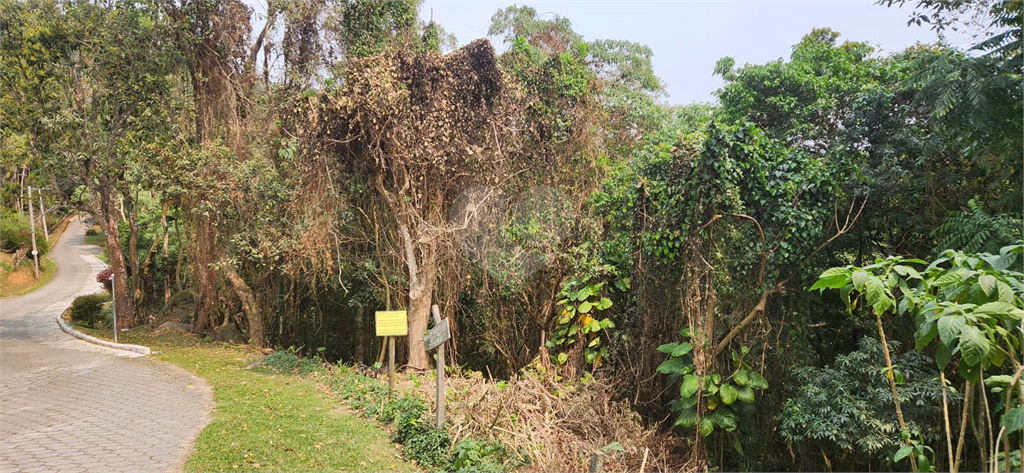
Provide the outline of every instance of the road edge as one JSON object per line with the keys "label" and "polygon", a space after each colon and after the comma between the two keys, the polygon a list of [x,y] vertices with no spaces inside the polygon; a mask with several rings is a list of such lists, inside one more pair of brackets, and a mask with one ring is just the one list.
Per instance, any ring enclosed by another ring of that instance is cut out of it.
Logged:
{"label": "road edge", "polygon": [[115,343],[97,338],[80,332],[76,330],[62,318],[62,314],[58,314],[56,320],[61,329],[69,335],[87,342],[115,349],[123,350],[141,354],[146,356],[151,355],[151,347],[136,345]]}

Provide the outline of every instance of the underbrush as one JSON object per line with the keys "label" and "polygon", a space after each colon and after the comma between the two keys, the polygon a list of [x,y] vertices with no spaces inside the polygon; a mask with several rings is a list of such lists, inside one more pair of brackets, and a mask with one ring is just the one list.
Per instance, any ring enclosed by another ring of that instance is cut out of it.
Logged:
{"label": "underbrush", "polygon": [[[327,384],[329,389],[366,417],[374,419],[383,424],[393,426],[392,441],[406,445],[405,455],[425,468],[434,471],[475,472],[498,473],[512,471],[522,463],[522,459],[512,454],[508,447],[497,442],[465,438],[453,445],[453,438],[447,429],[439,429],[434,426],[434,417],[423,397],[413,391],[406,391],[389,398],[387,384],[374,378],[351,372],[344,367],[339,367]],[[418,379],[410,380],[414,384],[421,384]]]}
{"label": "underbrush", "polygon": [[431,470],[500,472],[515,471],[588,471],[591,454],[601,451],[605,471],[691,471],[682,460],[683,440],[646,425],[627,402],[614,400],[615,390],[609,382],[589,377],[576,384],[555,381],[555,377],[528,370],[508,381],[486,380],[480,372],[463,373],[453,369],[447,380],[446,428],[440,431],[432,427],[434,420],[432,409],[434,393],[433,375],[399,375],[395,397],[389,400],[386,382],[340,367],[328,377],[327,387],[364,415],[385,424],[395,424],[392,440],[406,444],[406,455]]}
{"label": "underbrush", "polygon": [[306,358],[302,357],[298,354],[298,350],[293,347],[286,350],[281,350],[268,355],[261,360],[260,364],[264,367],[279,374],[305,375],[314,372],[323,370],[324,366],[322,360],[315,358]]}

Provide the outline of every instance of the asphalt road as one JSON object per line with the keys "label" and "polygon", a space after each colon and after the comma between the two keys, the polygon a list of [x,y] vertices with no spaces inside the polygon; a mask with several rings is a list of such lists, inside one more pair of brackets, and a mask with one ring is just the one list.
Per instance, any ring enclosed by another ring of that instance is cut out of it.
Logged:
{"label": "asphalt road", "polygon": [[213,392],[204,381],[176,367],[129,352],[96,346],[62,333],[55,320],[77,295],[93,293],[101,288],[94,278],[104,265],[94,257],[101,250],[84,242],[85,225],[74,219],[50,253],[59,270],[50,284],[28,295],[0,299],[0,472],[139,472],[180,471],[201,429],[209,422]]}

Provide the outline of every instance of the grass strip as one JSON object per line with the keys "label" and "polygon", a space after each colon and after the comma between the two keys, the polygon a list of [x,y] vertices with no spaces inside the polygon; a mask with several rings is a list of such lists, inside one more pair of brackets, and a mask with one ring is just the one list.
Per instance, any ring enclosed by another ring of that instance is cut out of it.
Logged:
{"label": "grass strip", "polygon": [[[414,465],[404,460],[386,433],[372,422],[353,415],[319,387],[322,374],[317,371],[303,376],[277,374],[265,369],[244,369],[247,365],[260,357],[260,353],[247,347],[200,341],[195,335],[174,333],[153,337],[151,329],[137,328],[121,334],[120,342],[150,346],[154,351],[152,358],[179,366],[206,380],[213,387],[215,406],[211,423],[203,430],[185,467],[185,471],[273,471],[277,472],[418,471]],[[75,327],[84,332],[110,339],[110,330]]]}

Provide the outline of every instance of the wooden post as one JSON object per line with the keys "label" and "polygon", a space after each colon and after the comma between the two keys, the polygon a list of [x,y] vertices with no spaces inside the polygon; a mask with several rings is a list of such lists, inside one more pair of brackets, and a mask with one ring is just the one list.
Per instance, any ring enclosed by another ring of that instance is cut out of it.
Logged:
{"label": "wooden post", "polygon": [[32,245],[32,253],[34,261],[34,269],[35,279],[39,279],[39,263],[38,252],[36,242],[35,225],[34,208],[32,200],[32,187],[28,185],[28,199],[30,215],[30,222]]}
{"label": "wooden post", "polygon": [[[385,343],[387,347],[388,357],[389,398],[393,396],[395,388],[395,336],[407,336],[407,313],[404,311],[376,311],[375,316],[376,335],[385,337]],[[382,356],[384,347],[382,345]]]}
{"label": "wooden post", "polygon": [[603,473],[603,453],[600,451],[594,451],[591,456],[589,468],[589,473]]}
{"label": "wooden post", "polygon": [[395,388],[395,341],[393,336],[387,338],[388,348],[388,374],[389,394],[389,398],[393,396],[393,392]]}
{"label": "wooden post", "polygon": [[[436,412],[436,427],[439,429],[443,428],[445,413],[446,392],[445,383],[445,345],[443,342],[437,349],[437,365]],[[440,313],[437,305],[432,305],[431,310],[433,320],[436,326],[441,323]]]}

